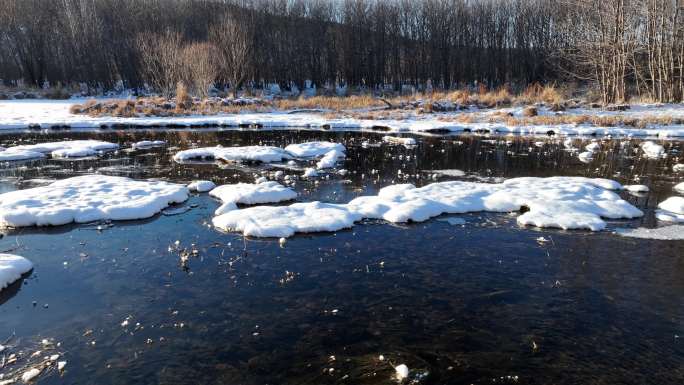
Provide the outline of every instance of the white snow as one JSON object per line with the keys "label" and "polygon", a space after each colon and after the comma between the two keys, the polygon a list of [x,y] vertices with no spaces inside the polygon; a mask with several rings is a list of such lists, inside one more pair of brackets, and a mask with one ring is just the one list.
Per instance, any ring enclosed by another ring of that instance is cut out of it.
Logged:
{"label": "white snow", "polygon": [[45,157],[44,153],[36,152],[37,151],[19,150],[7,151],[3,149],[0,153],[0,161],[18,161],[35,159],[39,159]]}
{"label": "white snow", "polygon": [[73,141],[68,141],[50,142],[31,145],[21,145],[7,148],[0,152],[0,160],[24,160],[44,157],[44,154],[49,153],[56,158],[81,157],[96,155],[102,152],[115,150],[119,148],[118,144],[103,141],[91,140],[75,140]]}
{"label": "white snow", "polygon": [[674,186],[674,190],[678,192],[679,193],[684,194],[684,182],[682,182]]}
{"label": "white snow", "polygon": [[291,157],[286,151],[278,147],[268,146],[255,146],[225,147],[218,146],[212,147],[198,148],[181,151],[174,155],[174,160],[179,163],[190,160],[206,160],[211,159],[220,160],[228,162],[280,162],[285,159],[290,159]]}
{"label": "white snow", "polygon": [[261,183],[253,184],[245,183],[241,183],[225,185],[220,186],[210,191],[210,195],[219,199],[225,203],[246,204],[250,205],[254,204],[275,203],[294,199],[298,195],[295,191],[274,181],[269,181]]}
{"label": "white snow", "polygon": [[659,209],[660,210],[656,210],[655,217],[659,220],[667,222],[684,222],[684,197],[670,197],[665,200],[658,205]]}
{"label": "white snow", "polygon": [[317,163],[317,169],[333,168],[337,164],[338,160],[346,156],[344,152],[337,149],[333,149],[325,154]]}
{"label": "white snow", "polygon": [[673,167],[673,171],[676,172],[684,172],[684,164],[675,164]]}
{"label": "white snow", "polygon": [[588,163],[592,161],[593,159],[594,153],[589,151],[585,151],[587,152],[583,152],[578,155],[579,160],[584,163]]}
{"label": "white snow", "polygon": [[458,169],[438,169],[434,170],[426,170],[426,172],[445,176],[454,177],[462,177],[466,175],[467,174],[463,171]]}
{"label": "white snow", "polygon": [[22,374],[21,378],[24,383],[27,383],[31,381],[41,373],[41,370],[36,368],[31,368],[26,371]]}
{"label": "white snow", "polygon": [[336,150],[344,153],[346,150],[345,146],[339,143],[317,141],[315,142],[308,142],[297,144],[291,144],[285,147],[285,151],[298,158],[306,158],[319,157],[323,156],[332,150]]}
{"label": "white snow", "polygon": [[409,369],[406,364],[401,364],[397,366],[396,365],[395,370],[396,378],[401,381],[407,378],[409,374]]}
{"label": "white snow", "polygon": [[642,150],[643,150],[645,155],[649,158],[661,158],[666,156],[664,147],[651,141],[645,141],[641,146]]}
{"label": "white snow", "polygon": [[659,208],[664,210],[678,214],[684,214],[684,197],[670,197],[665,200],[658,205]]}
{"label": "white snow", "polygon": [[332,231],[352,227],[354,223],[364,218],[385,220],[391,222],[423,221],[444,213],[463,213],[480,211],[501,212],[517,211],[524,207],[530,209],[518,217],[518,224],[567,229],[585,229],[596,231],[604,229],[607,224],[600,218],[631,218],[643,216],[641,211],[608,189],[618,190],[623,187],[615,181],[600,178],[564,177],[536,178],[513,178],[497,184],[455,181],[435,183],[419,188],[409,184],[392,185],[381,189],[377,196],[365,196],[359,197],[346,204],[328,204],[319,202],[299,203],[281,207],[261,206],[231,211],[213,219],[214,226],[227,231],[237,231],[249,236],[268,237],[287,237],[299,232]]}
{"label": "white snow", "polygon": [[624,189],[630,192],[641,193],[648,192],[649,190],[648,186],[642,185],[626,185],[625,184]]}
{"label": "white snow", "polygon": [[213,181],[203,180],[192,181],[187,187],[191,191],[201,192],[200,193],[209,191],[215,188],[216,186]]}
{"label": "white snow", "polygon": [[585,149],[589,152],[596,152],[600,150],[600,143],[596,142],[597,141],[592,141],[591,143],[585,146]]}
{"label": "white snow", "polygon": [[317,171],[315,168],[306,168],[303,174],[303,177],[308,178],[316,177],[318,176],[318,172]]}
{"label": "white snow", "polygon": [[415,139],[413,138],[408,138],[392,136],[385,136],[382,138],[384,142],[396,144],[400,144],[406,146],[413,146],[417,144]]}
{"label": "white snow", "polygon": [[166,141],[160,140],[143,140],[132,144],[132,148],[137,149],[143,149],[155,147],[161,147],[166,145]]}
{"label": "white snow", "polygon": [[0,291],[17,280],[24,274],[28,272],[33,268],[33,264],[25,258],[20,256],[9,254],[0,254]]}
{"label": "white snow", "polygon": [[672,225],[651,229],[645,228],[638,228],[634,229],[624,228],[619,228],[615,230],[615,233],[622,236],[645,239],[666,240],[684,240],[684,225]]}
{"label": "white snow", "polygon": [[57,181],[45,186],[9,192],[0,195],[0,227],[10,227],[60,225],[73,222],[82,223],[100,220],[127,220],[149,218],[171,204],[185,201],[188,197],[188,190],[185,186],[159,181],[139,181],[123,177],[96,175],[85,175]]}

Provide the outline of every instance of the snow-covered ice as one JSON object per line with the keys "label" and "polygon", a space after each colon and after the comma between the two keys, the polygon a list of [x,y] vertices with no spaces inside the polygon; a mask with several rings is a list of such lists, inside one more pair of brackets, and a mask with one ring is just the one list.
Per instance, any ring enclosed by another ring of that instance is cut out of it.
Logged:
{"label": "snow-covered ice", "polygon": [[44,154],[50,153],[55,158],[83,157],[95,155],[103,152],[115,150],[119,148],[118,144],[103,141],[91,140],[75,140],[69,141],[50,142],[31,145],[21,145],[7,148],[0,152],[0,160],[24,160],[40,158],[44,157]]}
{"label": "snow-covered ice", "polygon": [[659,220],[667,222],[684,222],[684,197],[670,197],[665,200],[658,205],[659,209],[660,210],[656,210],[655,217]]}
{"label": "snow-covered ice", "polygon": [[321,141],[317,141],[313,142],[308,142],[296,144],[291,144],[285,147],[285,151],[289,152],[293,157],[300,158],[310,158],[323,156],[329,152],[335,150],[341,152],[345,152],[346,150],[345,146],[341,143],[337,143]]}
{"label": "snow-covered ice", "polygon": [[625,184],[624,189],[630,192],[640,193],[644,193],[649,191],[649,190],[648,186],[642,185],[626,185]]}
{"label": "snow-covered ice", "polygon": [[192,160],[220,160],[228,162],[280,162],[291,157],[288,152],[279,147],[267,146],[253,146],[225,147],[217,146],[215,147],[208,147],[191,149],[178,152],[173,157],[176,162],[182,162]]}
{"label": "snow-covered ice", "polygon": [[236,204],[245,204],[250,205],[268,203],[274,203],[291,200],[297,198],[297,192],[274,181],[268,181],[266,182],[254,184],[244,183],[231,184],[219,186],[210,191],[210,195],[219,199],[225,203],[232,202]]}
{"label": "snow-covered ice", "polygon": [[0,291],[17,280],[24,274],[28,272],[33,268],[33,264],[27,259],[18,255],[6,254],[0,254]]}
{"label": "snow-covered ice", "polygon": [[399,144],[407,146],[413,146],[417,144],[416,140],[413,138],[408,138],[392,136],[383,136],[383,141],[388,143]]}
{"label": "snow-covered ice", "polygon": [[651,141],[645,141],[641,146],[642,150],[643,150],[645,155],[649,158],[660,158],[665,157],[666,153],[664,147]]}
{"label": "snow-covered ice", "polygon": [[679,193],[684,194],[684,182],[678,183],[680,184],[675,185],[673,189]]}
{"label": "snow-covered ice", "polygon": [[333,149],[325,154],[317,163],[317,169],[334,168],[338,161],[346,156],[344,152],[338,149]]}
{"label": "snow-covered ice", "polygon": [[621,228],[615,229],[615,233],[623,236],[644,239],[667,240],[684,240],[684,225],[671,225],[651,229],[647,228],[638,228],[634,229],[628,228]]}
{"label": "snow-covered ice", "polygon": [[201,192],[200,193],[209,191],[215,188],[216,186],[213,181],[205,180],[199,180],[191,182],[187,187],[191,191]]}
{"label": "snow-covered ice", "polygon": [[181,185],[159,181],[139,181],[123,177],[96,175],[86,175],[60,180],[44,186],[0,194],[0,227],[10,227],[60,225],[73,222],[82,223],[100,220],[127,220],[149,218],[171,204],[185,201],[188,197],[188,189]]}
{"label": "snow-covered ice", "polygon": [[306,168],[303,174],[303,177],[307,178],[311,178],[316,177],[319,175],[316,169],[314,168]]}
{"label": "snow-covered ice", "polygon": [[132,144],[132,148],[137,149],[144,149],[156,147],[162,147],[167,145],[166,141],[160,140],[142,140],[144,141],[139,141]]}
{"label": "snow-covered ice", "polygon": [[287,237],[299,232],[334,231],[351,227],[363,218],[382,219],[391,222],[423,221],[444,213],[463,213],[480,211],[501,212],[517,211],[524,207],[529,209],[517,218],[518,224],[567,229],[585,229],[596,231],[604,229],[606,225],[602,218],[631,218],[643,216],[642,212],[610,190],[618,190],[623,187],[618,183],[609,179],[574,177],[557,177],[543,178],[526,177],[510,179],[498,184],[455,181],[435,183],[419,188],[409,184],[392,185],[381,189],[377,196],[361,196],[345,204],[330,204],[318,202],[300,203],[280,207],[260,206],[231,211],[213,219],[214,226],[224,230],[241,232],[245,235],[263,237]]}

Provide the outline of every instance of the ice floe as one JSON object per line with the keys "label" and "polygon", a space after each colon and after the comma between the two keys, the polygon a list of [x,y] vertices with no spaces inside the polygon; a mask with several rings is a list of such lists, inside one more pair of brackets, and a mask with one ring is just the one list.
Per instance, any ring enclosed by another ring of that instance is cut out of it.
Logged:
{"label": "ice floe", "polygon": [[215,147],[208,147],[191,149],[178,152],[173,157],[176,162],[182,162],[192,160],[219,160],[227,162],[279,162],[292,157],[283,149],[278,147],[268,146],[253,146],[225,147],[217,146]]}
{"label": "ice floe", "polygon": [[247,205],[269,203],[274,203],[291,200],[297,197],[297,192],[274,181],[268,181],[266,182],[254,184],[244,183],[231,184],[219,186],[210,191],[210,195],[219,199],[224,203],[247,204]]}
{"label": "ice floe", "polygon": [[127,220],[149,218],[171,204],[185,201],[188,197],[188,189],[181,185],[159,181],[139,181],[123,177],[96,175],[85,175],[57,181],[45,186],[9,192],[0,195],[0,227],[10,227],[60,225],[73,222],[82,223],[100,220]]}
{"label": "ice floe", "polygon": [[667,240],[684,240],[684,225],[671,225],[651,229],[647,228],[638,228],[634,229],[628,228],[621,228],[615,229],[615,233],[627,237],[644,239]]}
{"label": "ice floe", "polygon": [[132,148],[137,149],[144,149],[156,147],[162,147],[167,145],[166,141],[160,140],[143,140],[132,144]]}
{"label": "ice floe", "polygon": [[24,274],[28,272],[33,268],[33,264],[27,259],[18,255],[6,254],[0,254],[0,291],[9,285],[19,279]]}
{"label": "ice floe", "polygon": [[213,181],[203,180],[192,181],[187,187],[191,191],[201,192],[200,193],[209,191],[215,188],[216,186]]}
{"label": "ice floe", "polygon": [[417,143],[415,139],[414,138],[410,138],[391,136],[385,136],[382,138],[384,142],[396,144],[400,144],[406,146],[415,146]]}
{"label": "ice floe", "polygon": [[632,218],[642,216],[642,212],[610,190],[623,189],[619,183],[608,179],[573,177],[557,177],[543,178],[525,177],[506,180],[502,183],[488,183],[455,181],[435,183],[419,188],[409,184],[392,185],[381,189],[377,196],[361,196],[345,204],[331,204],[318,202],[300,203],[280,207],[260,206],[230,211],[213,219],[214,226],[227,231],[237,231],[249,236],[266,237],[287,237],[299,232],[334,231],[351,227],[363,218],[382,219],[391,222],[420,222],[444,213],[463,213],[481,211],[508,212],[527,209],[517,220],[519,224],[566,229],[585,229],[596,231],[604,229],[606,225],[602,218]]}
{"label": "ice floe", "polygon": [[291,154],[293,157],[304,158],[321,157],[331,151],[336,150],[340,152],[345,152],[346,150],[345,146],[339,143],[321,141],[309,142],[287,145],[284,150]]}

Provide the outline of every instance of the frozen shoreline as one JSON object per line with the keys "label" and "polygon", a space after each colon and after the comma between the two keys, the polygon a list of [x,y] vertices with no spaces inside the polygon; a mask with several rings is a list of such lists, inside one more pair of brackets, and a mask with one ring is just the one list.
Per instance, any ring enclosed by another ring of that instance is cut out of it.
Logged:
{"label": "frozen shoreline", "polygon": [[[229,115],[197,115],[177,117],[138,117],[132,118],[110,117],[93,117],[69,113],[69,107],[74,104],[84,102],[80,98],[69,100],[13,100],[0,102],[0,130],[51,129],[62,129],[67,128],[78,129],[141,128],[209,128],[213,127],[232,128],[299,128],[322,129],[342,131],[379,131],[395,133],[442,134],[465,132],[484,132],[504,134],[539,135],[547,135],[551,134],[569,136],[579,135],[656,137],[661,138],[684,138],[684,125],[654,126],[647,128],[617,127],[602,127],[571,124],[548,125],[510,126],[500,123],[466,123],[442,121],[440,118],[457,116],[468,112],[437,113],[403,120],[380,120],[345,118],[326,118],[323,114],[313,113],[294,113],[282,112],[233,114]],[[585,109],[568,110],[565,114],[583,114],[601,116],[616,116],[649,117],[670,116],[684,119],[684,105],[678,104],[660,106],[636,105],[630,110],[617,112]],[[520,107],[478,111],[485,113],[497,111],[518,115]]]}

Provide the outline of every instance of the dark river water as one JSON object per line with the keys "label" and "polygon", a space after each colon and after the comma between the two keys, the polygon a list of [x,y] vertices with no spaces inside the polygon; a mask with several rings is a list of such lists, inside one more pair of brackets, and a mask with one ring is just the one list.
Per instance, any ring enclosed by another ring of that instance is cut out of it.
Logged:
{"label": "dark river water", "polygon": [[[441,176],[438,180],[455,179],[493,181],[503,177],[568,175],[612,178],[624,184],[647,184],[652,192],[639,196],[620,193],[647,213],[642,219],[609,221],[607,231],[597,232],[521,228],[510,214],[478,213],[457,216],[466,220],[465,226],[453,226],[441,217],[421,223],[398,225],[371,220],[343,232],[296,235],[281,246],[277,239],[249,239],[215,230],[208,225],[219,202],[205,194],[194,194],[182,207],[143,221],[114,222],[112,227],[90,224],[4,230],[0,250],[28,257],[36,265],[30,276],[0,292],[0,344],[9,336],[15,350],[31,353],[43,338],[61,343],[57,350],[68,363],[61,376],[55,369],[40,376],[40,384],[396,384],[394,365],[405,364],[411,369],[407,384],[684,384],[684,241],[644,240],[620,237],[609,230],[618,227],[656,226],[652,208],[673,193],[672,186],[683,177],[672,172],[672,165],[682,161],[683,142],[662,142],[670,156],[659,160],[643,159],[636,140],[622,146],[619,140],[607,141],[592,163],[584,164],[557,139],[471,136],[419,137],[415,149],[381,143],[381,134],[299,131],[165,131],[161,130],[0,134],[0,145],[89,138],[118,142],[123,149],[98,159],[70,161],[54,160],[2,164],[0,192],[35,186],[35,179],[55,179],[95,172],[139,178],[161,178],[185,183],[195,179],[211,179],[217,183],[254,182],[254,175],[274,166],[264,165],[175,164],[170,158],[177,150],[197,145],[283,145],[313,140],[333,140],[347,145],[346,174],[296,183],[300,201],[345,202],[393,183],[429,184],[436,169],[464,170],[465,177]],[[132,142],[145,139],[165,139],[170,147],[126,152]],[[178,248],[196,249],[186,266],[181,266]],[[538,243],[540,235],[551,241]]]}

